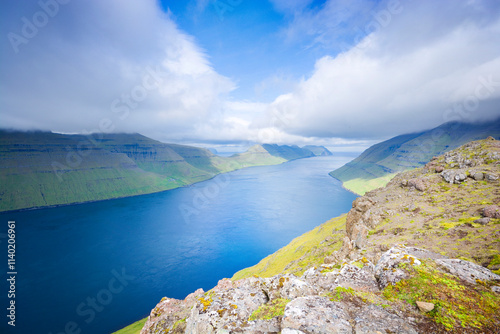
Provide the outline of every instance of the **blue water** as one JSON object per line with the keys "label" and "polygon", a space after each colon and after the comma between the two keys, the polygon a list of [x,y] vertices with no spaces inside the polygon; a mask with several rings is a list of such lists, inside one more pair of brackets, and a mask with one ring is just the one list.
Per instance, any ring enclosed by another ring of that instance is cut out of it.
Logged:
{"label": "blue water", "polygon": [[[62,207],[0,214],[0,252],[3,264],[1,289],[0,333],[109,333],[146,316],[163,296],[182,298],[198,288],[211,289],[222,277],[230,277],[237,271],[251,265],[290,242],[293,238],[350,209],[354,195],[342,189],[340,183],[326,174],[351,159],[346,156],[302,159],[276,166],[255,167],[220,175],[213,179],[187,187],[155,194]],[[16,220],[16,259],[17,263],[16,302],[16,328],[7,325],[8,287],[6,283],[7,261],[7,220]]]}

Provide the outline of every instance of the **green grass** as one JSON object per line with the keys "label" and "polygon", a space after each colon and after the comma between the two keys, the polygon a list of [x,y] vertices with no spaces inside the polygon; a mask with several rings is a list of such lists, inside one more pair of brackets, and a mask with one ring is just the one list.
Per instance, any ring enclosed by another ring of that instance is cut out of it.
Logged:
{"label": "green grass", "polygon": [[[334,251],[340,248],[342,242],[341,240],[342,234],[331,235],[333,229],[341,231],[345,230],[345,222],[346,216],[344,215],[333,219],[294,239],[286,246],[274,253],[266,257],[254,266],[242,270],[236,273],[232,278],[234,280],[250,277],[255,275],[261,277],[270,277],[282,273],[293,273],[299,275],[305,271],[308,267],[321,265],[325,256],[329,255]],[[331,237],[331,244],[325,243],[321,247],[321,242],[328,238],[326,237]]]}
{"label": "green grass", "polygon": [[270,301],[267,303],[263,304],[256,310],[252,313],[248,320],[250,321],[259,320],[269,320],[275,317],[282,316],[284,312],[286,305],[291,301],[288,299],[279,298]]}
{"label": "green grass", "polygon": [[377,188],[384,187],[393,177],[398,174],[394,173],[390,174],[376,178],[370,179],[366,179],[358,178],[352,179],[343,183],[343,187],[348,190],[354,193],[359,195],[363,195],[367,192]]}
{"label": "green grass", "polygon": [[424,262],[419,266],[405,268],[411,273],[411,278],[399,281],[396,285],[390,285],[384,289],[383,296],[390,301],[400,300],[415,306],[417,301],[423,301],[435,304],[435,309],[427,314],[437,322],[443,325],[448,329],[473,327],[480,329],[495,326],[494,317],[498,317],[500,309],[500,298],[488,288],[479,284],[475,287],[466,287],[454,276],[441,272],[430,261]]}
{"label": "green grass", "polygon": [[144,325],[147,320],[147,317],[145,318],[135,322],[132,324],[124,328],[113,333],[114,334],[140,334],[140,332]]}

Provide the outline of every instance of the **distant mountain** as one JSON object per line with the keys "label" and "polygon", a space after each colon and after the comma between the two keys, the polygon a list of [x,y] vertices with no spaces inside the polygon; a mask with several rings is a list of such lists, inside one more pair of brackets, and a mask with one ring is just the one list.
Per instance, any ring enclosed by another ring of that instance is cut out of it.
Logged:
{"label": "distant mountain", "polygon": [[220,157],[205,149],[182,145],[162,143],[139,134],[114,134],[68,135],[45,132],[0,131],[0,211],[13,210],[67,204],[116,198],[157,192],[182,186],[209,179],[221,173],[251,166],[279,164],[290,160],[315,156],[311,151],[294,146],[256,145],[244,153],[229,157]]}
{"label": "distant mountain", "polygon": [[372,146],[366,150],[358,157],[340,168],[330,172],[331,176],[341,181],[345,188],[358,194],[362,194],[373,189],[383,186],[399,172],[423,166],[428,161],[433,157],[458,147],[469,141],[483,139],[489,136],[500,138],[500,119],[492,122],[474,124],[458,122],[450,122],[433,129],[418,133],[408,134],[398,136]]}
{"label": "distant mountain", "polygon": [[302,148],[305,149],[310,150],[316,156],[331,156],[333,155],[327,148],[323,146],[307,145]]}
{"label": "distant mountain", "polygon": [[272,155],[283,158],[287,160],[291,160],[315,156],[315,154],[309,150],[299,147],[295,145],[291,146],[284,145],[280,146],[276,144],[263,144],[262,147]]}

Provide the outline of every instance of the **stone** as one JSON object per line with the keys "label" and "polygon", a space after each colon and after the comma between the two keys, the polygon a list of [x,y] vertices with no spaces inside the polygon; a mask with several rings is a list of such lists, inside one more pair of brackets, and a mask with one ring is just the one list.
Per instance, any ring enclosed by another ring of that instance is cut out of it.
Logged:
{"label": "stone", "polygon": [[489,224],[490,220],[490,218],[485,217],[483,218],[482,218],[474,220],[474,223],[481,224],[481,225],[485,225]]}
{"label": "stone", "polygon": [[466,180],[467,176],[464,170],[459,169],[457,170],[447,169],[442,172],[441,175],[444,179],[447,182],[451,184],[455,183],[457,184],[462,182]]}
{"label": "stone", "polygon": [[492,286],[491,289],[493,292],[498,293],[500,294],[500,286]]}
{"label": "stone", "polygon": [[357,262],[363,264],[363,267],[364,268],[359,268],[358,266],[351,264],[344,265],[340,271],[334,282],[336,285],[357,290],[375,292],[379,291],[378,284],[376,279],[374,275],[374,266],[366,260],[368,263],[364,264],[362,260],[352,261],[351,263]]}
{"label": "stone", "polygon": [[491,141],[495,141],[495,138],[491,136],[488,136],[486,139],[486,140]]}
{"label": "stone", "polygon": [[248,320],[251,314],[263,304],[268,302],[269,298],[265,291],[265,287],[263,279],[251,278],[241,280],[233,283],[231,288],[227,281],[221,280],[219,289],[213,290],[208,294],[203,295],[198,298],[195,305],[191,308],[190,315],[186,321],[186,328],[185,333],[196,334],[207,333],[229,333],[246,326],[249,332],[254,330],[252,326],[257,326],[264,332],[271,332],[276,331],[278,324],[272,321],[256,322],[249,323]]}
{"label": "stone", "polygon": [[433,303],[418,301],[416,301],[416,304],[420,311],[425,313],[429,312],[433,310],[435,306]]}
{"label": "stone", "polygon": [[368,242],[367,239],[368,234],[368,230],[366,226],[363,224],[355,224],[352,229],[351,235],[351,239],[356,247],[361,249],[361,248],[365,247]]}
{"label": "stone", "polygon": [[482,214],[484,217],[493,218],[500,218],[500,207],[496,205],[489,205],[491,206],[484,207],[482,210]]}
{"label": "stone", "polygon": [[467,175],[464,173],[457,173],[454,178],[457,184],[458,183],[462,182],[467,179]]}
{"label": "stone", "polygon": [[349,321],[349,315],[344,304],[337,302],[331,302],[327,297],[313,296],[301,297],[294,300],[287,304],[282,321],[282,328],[285,329],[299,330],[307,334],[314,333],[316,334],[353,333],[352,327]]}
{"label": "stone", "polygon": [[491,281],[495,281],[500,282],[500,275],[495,274],[488,269],[474,263],[467,261],[459,259],[437,259],[436,263],[441,266],[447,271],[451,274],[456,276],[463,280],[468,282],[472,284],[478,284],[478,280],[484,282]]}
{"label": "stone", "polygon": [[[271,299],[279,298],[292,299],[299,297],[316,294],[316,290],[307,282],[304,280],[300,279],[293,275],[278,275],[271,278],[265,279],[264,284],[264,289],[266,293],[269,297]],[[308,274],[311,275],[311,270],[308,270]],[[313,273],[315,272],[314,268],[311,268]],[[304,274],[305,278],[308,276]]]}
{"label": "stone", "polygon": [[418,332],[402,318],[396,315],[390,313],[380,306],[371,304],[373,305],[364,305],[359,312],[356,312],[354,333],[359,334],[391,333],[417,334]]}
{"label": "stone", "polygon": [[485,175],[485,179],[488,181],[495,181],[499,179],[499,176],[495,174],[490,173],[486,173]]}
{"label": "stone", "polygon": [[[194,306],[198,297],[204,294],[203,289],[199,289],[186,297],[183,301],[164,297],[151,312],[140,334],[153,333],[161,333],[170,331],[176,322],[186,318],[189,314],[189,310]],[[186,327],[183,322],[180,327]],[[179,328],[177,329],[181,330],[184,328]]]}
{"label": "stone", "polygon": [[305,334],[305,333],[299,330],[287,328],[286,328],[280,332],[282,333],[280,334]]}
{"label": "stone", "polygon": [[418,178],[414,179],[410,179],[408,182],[408,187],[413,187],[419,191],[423,191],[422,192],[426,190],[426,187],[424,182],[421,178]]}
{"label": "stone", "polygon": [[435,172],[438,173],[442,173],[440,172],[444,171],[444,167],[442,166],[438,166],[435,168]]}
{"label": "stone", "polygon": [[441,176],[443,177],[445,181],[451,184],[454,183],[455,179],[454,180],[455,173],[451,170],[445,170],[441,172]]}
{"label": "stone", "polygon": [[472,178],[477,181],[480,181],[484,179],[484,174],[481,172],[474,172],[476,173],[472,174]]}
{"label": "stone", "polygon": [[400,268],[399,263],[408,263],[412,265],[420,265],[421,263],[417,258],[411,255],[406,252],[406,247],[394,246],[382,255],[375,268],[375,276],[378,280],[379,288],[383,289],[389,285],[394,285],[400,280],[408,278],[408,275],[406,271]]}

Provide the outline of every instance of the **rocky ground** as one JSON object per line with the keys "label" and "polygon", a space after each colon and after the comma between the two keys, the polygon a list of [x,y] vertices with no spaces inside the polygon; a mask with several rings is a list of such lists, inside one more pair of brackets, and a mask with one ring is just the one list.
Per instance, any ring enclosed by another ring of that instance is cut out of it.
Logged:
{"label": "rocky ground", "polygon": [[[299,244],[296,240],[258,265],[243,271],[238,280],[223,279],[211,291],[198,290],[182,301],[164,297],[152,311],[141,333],[375,333],[497,333],[500,325],[500,209],[497,205],[500,201],[500,142],[491,139],[472,142],[433,160],[423,168],[400,174],[385,187],[371,192],[353,202],[353,207],[346,217],[337,219],[339,224],[345,222],[345,228],[340,232],[337,225],[321,241],[314,239],[315,245],[304,250],[306,243]],[[323,237],[324,226],[313,233]],[[274,274],[271,268],[279,268]],[[290,253],[299,253],[294,258]]]}

